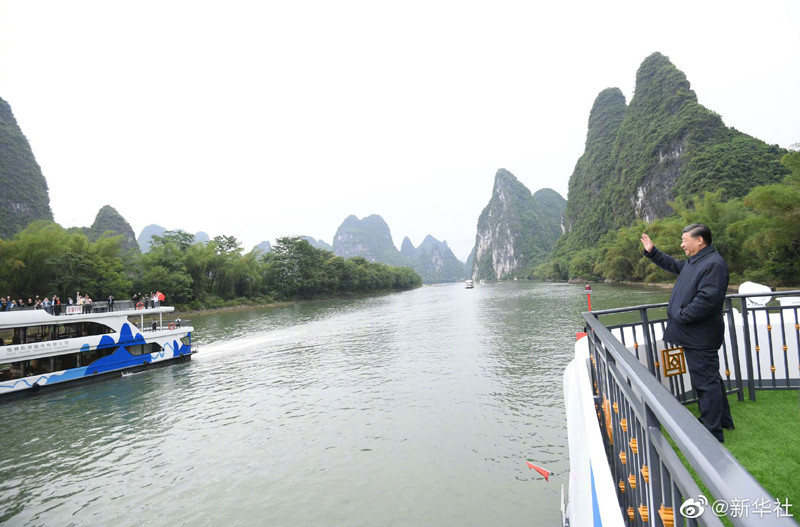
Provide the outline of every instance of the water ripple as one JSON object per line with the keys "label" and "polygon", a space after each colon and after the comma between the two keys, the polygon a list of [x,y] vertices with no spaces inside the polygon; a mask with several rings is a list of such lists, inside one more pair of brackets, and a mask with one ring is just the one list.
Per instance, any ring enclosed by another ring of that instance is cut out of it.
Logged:
{"label": "water ripple", "polygon": [[558,522],[560,486],[546,485],[527,470],[523,461],[531,456],[560,473],[568,469],[561,382],[585,297],[579,285],[519,283],[484,285],[468,291],[459,284],[424,288],[401,294],[194,317],[201,352],[191,362],[5,404],[7,431],[0,438],[0,522],[16,525],[171,524],[384,525],[520,525]]}

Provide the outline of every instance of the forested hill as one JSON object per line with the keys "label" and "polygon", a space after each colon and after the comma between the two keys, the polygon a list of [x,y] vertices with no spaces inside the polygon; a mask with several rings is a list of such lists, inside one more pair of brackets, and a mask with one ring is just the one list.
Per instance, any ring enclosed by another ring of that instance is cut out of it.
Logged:
{"label": "forested hill", "polygon": [[360,220],[354,215],[349,215],[338,228],[334,237],[332,246],[334,254],[347,258],[361,256],[369,261],[398,266],[408,266],[409,262],[404,258],[394,245],[389,227],[381,216],[373,214]]}
{"label": "forested hill", "polygon": [[602,90],[591,109],[585,149],[570,178],[566,219],[567,235],[559,242],[562,249],[572,250],[592,246],[603,234],[640,220],[648,222],[675,213],[669,203],[677,198],[688,199],[702,192],[712,192],[723,189],[725,199],[744,197],[753,187],[780,182],[790,172],[779,162],[786,151],[726,126],[719,115],[700,105],[685,75],[662,54],[654,53],[645,59],[637,72],[635,93],[628,107],[621,91],[616,88]]}
{"label": "forested hill", "polygon": [[337,230],[333,242],[333,254],[347,258],[359,256],[369,261],[410,268],[420,275],[425,283],[439,283],[463,280],[468,274],[463,263],[458,260],[444,241],[438,241],[429,234],[417,249],[406,236],[402,243],[402,251],[398,251],[393,241],[389,226],[381,216],[373,214],[360,220],[354,215],[348,216]]}
{"label": "forested hill", "polygon": [[30,146],[15,119],[10,106],[6,101],[0,98],[0,190],[0,239],[9,239],[33,221],[43,219],[52,221],[53,215],[50,206],[47,184],[40,167],[36,161]]}
{"label": "forested hill", "polygon": [[533,194],[510,171],[499,169],[496,175],[491,199],[480,215],[478,221],[474,256],[471,272],[472,278],[492,280],[529,276],[533,268],[545,260],[561,233],[561,217],[566,205],[564,198],[551,189],[542,189]]}
{"label": "forested hill", "polygon": [[469,275],[464,263],[458,260],[445,241],[440,241],[428,234],[421,244],[415,248],[408,237],[404,238],[401,248],[402,255],[407,258],[411,266],[423,279],[424,283],[443,283],[463,280]]}
{"label": "forested hill", "polygon": [[121,216],[117,210],[110,206],[106,205],[100,209],[91,227],[87,229],[86,233],[89,240],[93,242],[97,241],[104,233],[110,231],[115,235],[119,235],[123,236],[121,244],[121,248],[125,251],[133,251],[138,253],[140,250],[133,230],[129,223]]}

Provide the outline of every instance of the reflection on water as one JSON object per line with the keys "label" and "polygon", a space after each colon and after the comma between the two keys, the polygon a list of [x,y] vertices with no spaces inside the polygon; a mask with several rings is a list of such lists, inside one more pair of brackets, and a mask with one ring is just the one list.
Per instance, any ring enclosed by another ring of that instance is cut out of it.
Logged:
{"label": "reflection on water", "polygon": [[[548,483],[524,465],[528,457],[566,476],[568,464],[561,378],[587,303],[582,285],[518,282],[480,285],[469,291],[460,284],[426,287],[401,294],[294,305],[192,317],[200,352],[191,362],[3,404],[5,428],[0,444],[0,519],[12,525],[178,524],[277,525],[555,525],[559,520],[560,481]],[[651,290],[597,285],[593,292],[593,308],[664,301],[669,294]]]}

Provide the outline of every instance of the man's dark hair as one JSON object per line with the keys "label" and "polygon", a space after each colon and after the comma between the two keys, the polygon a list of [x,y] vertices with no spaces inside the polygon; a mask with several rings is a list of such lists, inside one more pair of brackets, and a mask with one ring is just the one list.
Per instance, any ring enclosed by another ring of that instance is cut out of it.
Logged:
{"label": "man's dark hair", "polygon": [[702,237],[708,246],[712,244],[712,235],[710,230],[708,226],[704,224],[700,223],[694,223],[687,226],[683,229],[682,233],[689,233],[693,238]]}

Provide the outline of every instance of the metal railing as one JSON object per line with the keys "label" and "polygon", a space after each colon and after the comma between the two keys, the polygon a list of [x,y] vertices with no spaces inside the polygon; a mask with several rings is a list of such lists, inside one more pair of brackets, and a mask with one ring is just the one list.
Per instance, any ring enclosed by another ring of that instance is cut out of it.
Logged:
{"label": "metal railing", "polygon": [[[685,386],[689,379],[662,378],[657,348],[661,345],[665,319],[651,316],[654,310],[664,309],[666,303],[646,306],[584,313],[598,418],[612,477],[618,483],[616,493],[623,515],[631,525],[665,526],[680,525],[723,525],[713,507],[728,507],[725,516],[735,525],[797,525],[789,515],[793,511],[781,509],[780,498],[771,496],[681,403],[691,400]],[[797,374],[791,374],[791,353],[800,353],[800,326],[797,319],[799,306],[755,307],[746,304],[747,298],[760,295],[732,295],[726,298],[726,334],[724,347],[727,388],[742,399],[745,381],[754,401],[756,389],[797,388]],[[621,323],[607,327],[598,320],[598,316],[618,315],[636,312],[639,321]],[[676,454],[677,449],[694,469],[711,496],[703,494]],[[769,349],[768,367],[762,368],[759,357],[750,357]],[[741,374],[741,355],[745,357],[745,375]],[[741,312],[733,309],[733,301],[740,301]],[[770,296],[798,295],[799,290]],[[771,372],[770,378],[764,380],[761,369]],[[779,332],[773,322],[782,322]],[[793,324],[793,334],[785,329]],[[790,346],[793,336],[798,346]],[[699,509],[705,509],[701,515],[694,515]],[[666,436],[675,443],[675,451]]]}
{"label": "metal railing", "polygon": [[[24,311],[43,310],[55,316],[74,314],[80,309],[80,313],[100,313],[114,311],[119,311],[141,309],[149,310],[153,308],[153,302],[149,300],[137,303],[131,300],[115,300],[111,305],[106,301],[95,301],[88,305],[68,304],[61,304],[57,306],[40,307],[26,306],[15,307],[10,310],[0,311],[0,314],[7,312]],[[162,308],[165,304],[161,303]]]}
{"label": "metal railing", "polygon": [[[748,387],[749,400],[756,401],[756,389],[800,389],[800,304],[787,301],[800,298],[800,291],[770,292],[769,297],[776,297],[782,305],[772,306],[753,303],[751,299],[765,297],[764,293],[727,295],[723,312],[725,321],[725,336],[720,352],[723,380],[728,393],[736,393],[740,401],[744,399],[744,388]],[[668,304],[660,303],[626,308],[592,311],[596,318],[618,317],[635,315],[634,319],[624,322],[606,325],[620,342],[630,350],[638,360],[680,400],[685,403],[697,401],[694,391],[688,387],[689,379],[688,374],[667,377],[663,373],[663,358],[659,351],[675,346],[660,339],[666,327],[665,309]]]}

